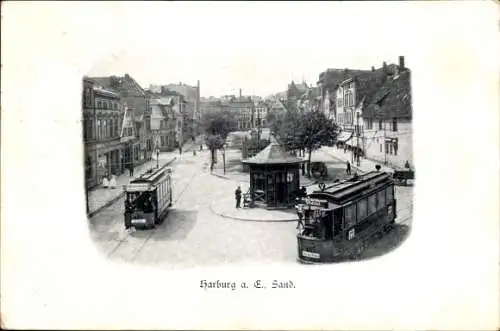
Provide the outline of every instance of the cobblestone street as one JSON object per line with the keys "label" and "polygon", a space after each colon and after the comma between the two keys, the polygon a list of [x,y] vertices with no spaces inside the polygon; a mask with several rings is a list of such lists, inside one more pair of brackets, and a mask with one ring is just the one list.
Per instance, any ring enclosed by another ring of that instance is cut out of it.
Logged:
{"label": "cobblestone street", "polygon": [[[90,221],[91,235],[101,251],[112,259],[133,263],[152,265],[163,268],[182,268],[241,264],[296,263],[296,222],[260,222],[242,221],[216,215],[210,207],[215,201],[232,200],[235,187],[241,182],[220,178],[210,174],[208,167],[209,151],[203,151],[196,156],[186,154],[172,164],[173,174],[174,206],[162,225],[156,230],[137,231],[129,234],[125,232],[123,224],[123,198],[95,215]],[[410,225],[412,217],[412,187],[396,187],[396,195],[398,202],[398,221]],[[364,255],[370,257],[382,254],[389,247],[396,247],[406,235],[409,229],[405,227],[403,231],[394,231],[385,237]],[[332,166],[341,168],[343,164],[339,161],[332,160]],[[241,211],[241,215],[246,214],[244,209],[231,214],[237,214]],[[262,219],[268,211],[262,209]]]}

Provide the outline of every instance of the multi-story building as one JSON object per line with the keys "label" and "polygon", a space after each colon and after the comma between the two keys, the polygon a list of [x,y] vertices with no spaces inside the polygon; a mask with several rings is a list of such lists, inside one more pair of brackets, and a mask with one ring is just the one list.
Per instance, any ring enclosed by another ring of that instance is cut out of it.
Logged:
{"label": "multi-story building", "polygon": [[173,107],[174,99],[167,97],[163,97],[159,95],[152,96],[150,103],[152,108],[151,119],[151,127],[153,135],[153,150],[157,149],[162,152],[165,151],[172,151],[176,146],[176,132],[177,119]]}
{"label": "multi-story building", "polygon": [[286,94],[286,104],[287,102],[286,108],[291,111],[293,110],[297,111],[298,110],[302,100],[301,98],[306,94],[309,88],[305,82],[304,82],[300,84],[296,84],[293,80],[288,86]]}
{"label": "multi-story building", "polygon": [[384,62],[381,68],[355,74],[340,83],[336,91],[336,121],[342,130],[338,140],[346,144],[349,149],[358,150],[368,158],[396,166],[401,166],[407,161],[412,163],[412,124],[410,70],[404,66],[404,57],[400,56],[398,65],[393,64],[388,65]]}
{"label": "multi-story building", "polygon": [[184,130],[183,134],[187,137],[195,136],[199,134],[199,129],[198,124],[201,119],[200,104],[200,82],[198,79],[196,87],[180,82],[177,84],[170,84],[161,86],[160,88],[166,89],[169,91],[175,92],[183,96],[185,101],[184,122]]}
{"label": "multi-story building", "polygon": [[323,111],[328,118],[336,120],[337,116],[337,89],[340,83],[347,79],[356,75],[369,72],[368,70],[354,70],[346,68],[347,69],[336,69],[330,68],[320,74],[317,84],[319,89],[319,93],[320,98],[319,102],[319,106]]}
{"label": "multi-story building", "polygon": [[98,182],[97,177],[97,161],[96,138],[96,110],[94,106],[94,96],[93,81],[85,77],[83,78],[82,102],[82,121],[83,127],[82,127],[84,147],[84,167],[86,188],[90,188],[96,186]]}
{"label": "multi-story building", "polygon": [[166,104],[172,104],[172,110],[175,116],[175,146],[182,146],[185,141],[191,136],[189,132],[187,132],[186,125],[188,116],[186,111],[186,107],[187,103],[183,95],[175,91],[171,91],[164,87],[162,87],[161,96],[160,100]]}
{"label": "multi-story building", "polygon": [[254,109],[253,124],[252,128],[261,127],[266,127],[267,123],[266,122],[269,109],[269,105],[267,103],[260,100],[256,100],[255,102],[254,100]]}
{"label": "multi-story building", "polygon": [[383,163],[398,167],[403,167],[407,160],[411,166],[413,162],[412,125],[411,70],[405,67],[404,57],[400,56],[398,65],[394,65],[384,66],[387,73],[387,78],[382,86],[376,93],[369,104],[364,108],[362,113],[364,130],[363,141],[363,147],[366,157],[377,161]]}
{"label": "multi-story building", "polygon": [[148,150],[148,146],[151,146],[151,133],[149,129],[150,125],[150,112],[149,101],[143,89],[130,75],[126,74],[123,76],[95,77],[91,78],[95,84],[120,95],[121,99],[125,102],[129,110],[133,111],[133,121],[135,128],[136,140],[130,143],[133,149],[132,157],[134,165],[140,164],[146,162],[150,156],[153,150]]}
{"label": "multi-story building", "polygon": [[255,107],[251,97],[243,97],[240,89],[239,98],[232,98],[227,104],[229,111],[236,115],[238,130],[249,130],[254,128],[254,111]]}
{"label": "multi-story building", "polygon": [[85,150],[85,176],[88,189],[101,184],[103,176],[115,175],[119,175],[133,163],[133,154],[131,142],[135,141],[134,135],[135,131],[134,127],[126,128],[125,119],[132,116],[118,94],[114,92],[95,85],[94,81],[88,78],[83,78],[83,131]]}

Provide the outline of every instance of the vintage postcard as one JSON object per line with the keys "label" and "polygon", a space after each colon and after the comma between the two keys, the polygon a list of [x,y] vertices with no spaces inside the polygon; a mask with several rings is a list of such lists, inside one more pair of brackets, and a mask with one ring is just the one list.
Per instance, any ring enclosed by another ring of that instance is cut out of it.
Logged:
{"label": "vintage postcard", "polygon": [[498,16],[493,2],[400,3],[390,2],[102,2],[4,2],[2,26],[2,201],[2,255],[1,320],[4,328],[71,329],[281,329],[291,330],[430,329],[498,329],[498,89]]}

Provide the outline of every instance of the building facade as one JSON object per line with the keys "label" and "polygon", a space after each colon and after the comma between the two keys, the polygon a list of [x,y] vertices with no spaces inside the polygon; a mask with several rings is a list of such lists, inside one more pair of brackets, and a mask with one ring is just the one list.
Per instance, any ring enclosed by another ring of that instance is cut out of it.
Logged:
{"label": "building facade", "polygon": [[266,127],[267,123],[266,124],[269,108],[268,104],[262,101],[258,100],[254,101],[254,112],[252,128],[262,127]]}
{"label": "building facade", "polygon": [[152,109],[152,116],[151,125],[153,136],[153,150],[157,149],[161,152],[165,152],[172,151],[176,146],[176,138],[177,130],[176,132],[177,119],[173,107],[173,99],[169,98],[163,98],[159,96],[156,98],[152,98],[150,102]]}
{"label": "building facade", "polygon": [[109,90],[95,84],[94,80],[84,77],[83,82],[83,131],[85,158],[85,175],[87,189],[100,185],[105,176],[120,175],[133,164],[133,157],[135,137],[135,128],[133,124],[133,115],[118,93]]}
{"label": "building facade", "polygon": [[364,126],[363,147],[365,151],[366,157],[395,167],[402,168],[406,162],[413,166],[412,104],[411,71],[405,66],[404,57],[400,56],[398,65],[385,66],[388,74],[387,78],[383,85],[374,96],[371,101],[363,110],[363,122]]}
{"label": "building facade", "polygon": [[129,143],[133,145],[133,161],[134,165],[142,164],[150,158],[152,151],[147,149],[151,144],[150,119],[150,112],[149,101],[143,88],[129,75],[125,74],[124,76],[94,77],[91,78],[96,85],[113,92],[119,94],[122,100],[133,113],[133,123],[135,127],[136,141]]}
{"label": "building facade", "polygon": [[250,130],[254,128],[255,118],[255,107],[254,103],[250,97],[243,97],[240,89],[240,94],[238,98],[232,98],[227,104],[229,111],[235,115],[237,122],[237,126],[238,130],[243,131]]}
{"label": "building facade", "polygon": [[412,134],[412,116],[411,93],[410,70],[404,66],[404,57],[400,56],[398,65],[394,64],[388,65],[384,62],[381,68],[377,69],[373,68],[368,71],[358,72],[339,83],[335,93],[335,108],[336,122],[342,130],[338,141],[345,144],[347,148],[354,151],[359,150],[360,154],[372,160],[396,167],[401,167],[408,161],[411,165],[413,161]]}

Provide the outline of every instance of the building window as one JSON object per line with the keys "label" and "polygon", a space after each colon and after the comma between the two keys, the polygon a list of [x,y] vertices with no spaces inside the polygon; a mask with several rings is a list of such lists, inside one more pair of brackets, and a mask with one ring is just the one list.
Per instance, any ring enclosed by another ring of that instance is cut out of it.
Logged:
{"label": "building window", "polygon": [[380,152],[383,152],[382,148],[382,144],[380,144]]}
{"label": "building window", "polygon": [[383,128],[383,121],[381,120],[379,120],[379,130],[382,130]]}
{"label": "building window", "polygon": [[100,110],[102,107],[101,101],[97,101],[97,106]]}
{"label": "building window", "polygon": [[394,132],[398,131],[397,122],[397,118],[393,118],[392,125],[392,131],[396,131]]}
{"label": "building window", "polygon": [[397,137],[393,143],[394,147],[393,145],[394,149],[394,155],[397,155],[398,147],[398,142]]}

